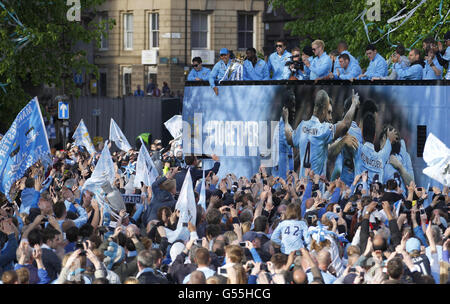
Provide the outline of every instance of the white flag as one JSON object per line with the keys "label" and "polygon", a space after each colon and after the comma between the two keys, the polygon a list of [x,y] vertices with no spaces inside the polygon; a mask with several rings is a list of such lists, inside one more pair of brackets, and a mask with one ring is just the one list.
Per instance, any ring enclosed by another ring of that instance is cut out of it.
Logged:
{"label": "white flag", "polygon": [[184,223],[191,222],[194,226],[196,223],[196,217],[197,207],[195,202],[195,198],[193,188],[191,174],[189,169],[186,174],[179,196],[178,200],[176,204],[175,209],[180,211],[180,217],[178,223],[178,227]]}
{"label": "white flag", "polygon": [[82,118],[79,124],[72,137],[73,138],[75,139],[75,144],[79,146],[84,146],[91,155],[94,155],[96,151],[90,137],[86,126]]}
{"label": "white flag", "polygon": [[110,132],[109,139],[114,142],[119,149],[125,152],[127,152],[131,149],[132,149],[129,143],[121,130],[114,120],[115,119],[111,118],[110,127]]}
{"label": "white flag", "polygon": [[107,180],[111,185],[114,183],[115,175],[115,171],[114,166],[110,152],[108,146],[108,142],[106,141],[100,157],[95,167],[94,171],[89,179],[87,179],[83,186],[83,190],[88,190],[94,192],[96,188],[100,188],[103,183]]}
{"label": "white flag", "polygon": [[206,212],[206,194],[205,177],[205,172],[203,169],[203,176],[201,184],[199,200],[198,205],[200,205]]}
{"label": "white flag", "polygon": [[182,138],[181,137],[182,133],[182,116],[180,115],[175,115],[163,124],[165,125],[165,126],[168,130],[174,139],[175,139],[178,137]]}
{"label": "white flag", "polygon": [[434,135],[430,133],[426,140],[424,148],[423,157],[424,161],[426,162],[428,167],[423,170],[424,174],[446,186],[450,186],[450,149]]}
{"label": "white flag", "polygon": [[[272,163],[271,166],[274,167],[278,166],[279,164],[279,138],[280,126],[281,118],[280,121],[277,125],[274,131],[274,134],[272,139],[271,154],[271,159]],[[284,130],[280,130],[283,131],[284,133]]]}
{"label": "white flag", "polygon": [[135,188],[141,188],[141,181],[145,185],[150,187],[153,183],[159,176],[158,172],[146,148],[141,139],[142,144],[139,152],[137,161],[136,166],[136,175],[134,179],[134,184],[133,184]]}

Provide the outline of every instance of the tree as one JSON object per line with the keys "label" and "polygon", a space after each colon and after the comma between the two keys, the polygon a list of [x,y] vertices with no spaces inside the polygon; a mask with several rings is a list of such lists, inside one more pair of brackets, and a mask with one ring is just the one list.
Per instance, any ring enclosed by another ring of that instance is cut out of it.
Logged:
{"label": "tree", "polygon": [[[366,14],[363,15],[371,42],[375,42],[378,52],[387,59],[392,53],[395,47],[399,42],[407,48],[416,47],[421,49],[421,40],[428,36],[442,35],[449,29],[450,19],[448,0],[415,1],[411,0],[360,0],[356,1],[344,0],[272,0],[272,4],[277,8],[283,7],[288,13],[299,18],[286,24],[286,28],[292,30],[292,34],[304,38],[302,44],[306,45],[319,38],[325,42],[327,53],[336,48],[339,41],[344,40],[348,43],[350,52],[359,59],[363,67],[367,67],[368,61],[364,55],[366,46],[369,42],[363,22],[360,17],[364,9],[376,10],[376,4],[380,3],[380,21],[369,21]],[[402,18],[395,22],[388,24],[388,20],[395,16],[402,8],[406,8],[398,16],[406,14],[420,4],[421,4],[406,22],[388,35],[389,29],[393,29],[400,25],[406,18]]]}
{"label": "tree", "polygon": [[98,76],[98,71],[95,65],[88,63],[85,50],[79,49],[79,43],[95,43],[99,48],[101,35],[106,35],[107,28],[111,29],[116,24],[114,19],[105,20],[100,23],[94,19],[97,7],[106,0],[81,0],[81,22],[68,20],[67,13],[74,5],[66,5],[66,0],[53,1],[33,0],[24,1],[8,0],[0,0],[0,82],[5,90],[0,89],[0,131],[5,132],[21,108],[34,96],[30,96],[30,88],[38,88],[44,84],[63,89],[64,94],[79,96],[80,91],[75,85],[73,78],[74,73],[84,71]]}

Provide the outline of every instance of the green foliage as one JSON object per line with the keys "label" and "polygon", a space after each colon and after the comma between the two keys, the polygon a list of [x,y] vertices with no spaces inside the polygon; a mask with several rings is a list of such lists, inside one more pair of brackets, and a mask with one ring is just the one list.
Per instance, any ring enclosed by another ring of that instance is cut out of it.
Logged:
{"label": "green foliage", "polygon": [[[292,30],[292,34],[303,38],[302,47],[317,39],[325,41],[327,53],[336,48],[339,41],[344,39],[349,45],[349,51],[360,60],[362,67],[367,67],[368,61],[364,55],[366,46],[369,42],[367,38],[362,20],[358,18],[365,8],[369,9],[372,5],[366,5],[366,0],[273,0],[272,2],[275,8],[282,7],[292,16],[299,16],[297,20],[287,23],[286,28]],[[448,0],[433,0],[428,0],[413,14],[411,18],[395,31],[381,39],[376,45],[378,52],[387,59],[394,50],[394,45],[401,43],[409,49],[418,38],[420,40],[412,47],[422,48],[421,41],[424,37],[438,33],[441,39],[446,31],[450,29],[450,16],[448,16],[444,24],[435,26],[445,15],[449,9]],[[420,2],[411,0],[380,0],[381,12],[381,20],[372,22],[365,17],[365,21],[368,26],[369,36],[372,42],[376,41],[386,33],[389,29],[397,27],[403,19],[388,25],[387,21],[398,13],[401,8],[406,7],[402,14],[406,14]],[[443,4],[440,16],[439,7],[441,1]]]}
{"label": "green foliage", "polygon": [[[97,6],[101,4],[106,0],[81,0],[81,22],[68,22],[66,15],[70,6],[66,6],[66,1],[15,1],[1,0],[9,12],[16,14],[25,27],[19,26],[11,22],[6,11],[0,8],[0,83],[6,83],[6,93],[0,89],[0,130],[6,131],[19,111],[33,96],[29,95],[30,89],[39,87],[43,85],[54,85],[59,88],[63,88],[66,95],[78,95],[80,91],[76,88],[73,78],[73,73],[82,71],[99,75],[96,66],[88,63],[85,51],[75,47],[82,43],[90,43],[94,41],[99,48],[101,33],[105,34],[108,26],[111,30],[115,24],[115,20],[104,21],[99,24],[95,17]],[[18,49],[17,44],[10,38],[28,37],[29,43]]]}

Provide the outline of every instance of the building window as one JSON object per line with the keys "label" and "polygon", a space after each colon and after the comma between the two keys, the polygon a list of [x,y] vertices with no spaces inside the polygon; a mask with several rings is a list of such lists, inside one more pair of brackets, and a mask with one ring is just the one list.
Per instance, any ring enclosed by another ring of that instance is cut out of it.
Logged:
{"label": "building window", "polygon": [[131,88],[131,84],[132,68],[130,67],[124,67],[123,70],[123,95],[127,96],[132,94]]}
{"label": "building window", "polygon": [[254,20],[253,22],[254,17],[252,14],[244,13],[239,13],[238,16],[238,49],[246,49],[252,47],[253,47],[254,25]]}
{"label": "building window", "polygon": [[150,27],[149,32],[149,44],[150,48],[159,48],[159,13],[152,13],[150,14],[149,15],[149,23]]}
{"label": "building window", "polygon": [[124,14],[124,49],[127,50],[132,50],[133,48],[133,14]]}
{"label": "building window", "polygon": [[191,19],[191,49],[208,49],[209,45],[208,41],[209,39],[208,34],[209,36],[209,17],[207,13],[199,12],[192,12]]}
{"label": "building window", "polygon": [[105,22],[106,29],[105,30],[105,35],[102,34],[101,37],[100,46],[100,50],[107,50],[109,47],[109,42],[108,38],[109,34],[109,29],[108,18],[107,13],[101,13],[99,17],[99,23]]}

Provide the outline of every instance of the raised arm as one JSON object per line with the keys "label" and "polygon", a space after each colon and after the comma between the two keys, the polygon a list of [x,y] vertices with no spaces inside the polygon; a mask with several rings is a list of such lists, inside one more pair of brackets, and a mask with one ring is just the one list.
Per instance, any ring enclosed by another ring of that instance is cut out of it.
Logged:
{"label": "raised arm", "polygon": [[283,119],[285,127],[284,129],[285,133],[286,140],[289,145],[294,146],[292,136],[293,132],[294,132],[288,121],[289,111],[286,107],[283,107]]}
{"label": "raised arm", "polygon": [[359,97],[358,93],[355,94],[353,89],[352,92],[352,104],[350,108],[347,112],[343,120],[338,122],[335,126],[336,130],[334,136],[335,141],[338,138],[342,136],[347,132],[351,125],[355,112],[360,104]]}

